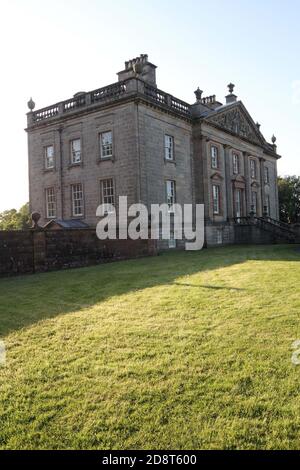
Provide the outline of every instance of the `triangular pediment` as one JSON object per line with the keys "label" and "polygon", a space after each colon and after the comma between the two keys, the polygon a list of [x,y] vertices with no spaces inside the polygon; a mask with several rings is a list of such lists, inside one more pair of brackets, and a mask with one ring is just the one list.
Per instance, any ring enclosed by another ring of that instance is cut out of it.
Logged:
{"label": "triangular pediment", "polygon": [[214,111],[213,113],[205,118],[205,121],[214,125],[223,130],[247,140],[257,145],[265,145],[265,139],[254,122],[244,105],[240,102],[237,102],[232,105],[227,106],[223,106]]}
{"label": "triangular pediment", "polygon": [[240,175],[237,175],[233,177],[232,180],[234,182],[240,183],[244,183],[245,181],[245,180],[244,176]]}
{"label": "triangular pediment", "polygon": [[219,180],[219,181],[223,180],[223,178],[221,174],[217,172],[216,172],[211,175],[211,179],[215,180]]}

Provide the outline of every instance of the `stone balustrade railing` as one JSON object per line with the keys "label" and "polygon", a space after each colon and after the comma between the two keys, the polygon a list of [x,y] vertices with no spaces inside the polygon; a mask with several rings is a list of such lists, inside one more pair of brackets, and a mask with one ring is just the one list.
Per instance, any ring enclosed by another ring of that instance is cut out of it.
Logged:
{"label": "stone balustrade railing", "polygon": [[130,79],[123,82],[119,82],[87,93],[79,93],[72,98],[57,104],[35,111],[28,113],[28,126],[59,117],[63,117],[66,113],[71,113],[109,103],[134,94],[144,95],[146,99],[166,109],[172,110],[185,117],[191,118],[191,106],[185,102],[176,98],[171,95],[160,90],[138,79]]}

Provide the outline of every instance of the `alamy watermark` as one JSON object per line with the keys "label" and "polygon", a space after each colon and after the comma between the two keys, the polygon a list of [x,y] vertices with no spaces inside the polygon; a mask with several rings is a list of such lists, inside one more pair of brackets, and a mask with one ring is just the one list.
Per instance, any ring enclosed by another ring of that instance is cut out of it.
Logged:
{"label": "alamy watermark", "polygon": [[0,367],[5,365],[6,363],[6,351],[5,344],[1,339],[0,342]]}
{"label": "alamy watermark", "polygon": [[151,204],[150,213],[145,205],[140,203],[131,205],[128,208],[127,196],[120,196],[118,203],[118,215],[113,204],[102,204],[97,209],[96,216],[102,218],[97,225],[96,231],[98,238],[102,240],[110,239],[114,240],[118,239],[123,240],[129,239],[134,240],[143,239],[160,240],[185,240],[185,250],[201,250],[204,245],[204,205],[200,204],[196,204],[193,209],[193,204]]}

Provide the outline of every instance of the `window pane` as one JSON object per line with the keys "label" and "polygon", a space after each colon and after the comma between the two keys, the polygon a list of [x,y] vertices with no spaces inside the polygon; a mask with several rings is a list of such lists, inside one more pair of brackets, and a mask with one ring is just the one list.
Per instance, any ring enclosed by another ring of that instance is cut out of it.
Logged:
{"label": "window pane", "polygon": [[107,212],[110,212],[110,205],[114,206],[115,204],[114,185],[113,178],[101,181],[101,194],[102,200],[101,202],[107,206],[106,209]]}
{"label": "window pane", "polygon": [[100,136],[101,154],[101,158],[107,158],[112,157],[112,132],[110,131],[108,132],[102,133]]}
{"label": "window pane", "polygon": [[56,197],[55,193],[54,188],[50,188],[46,189],[46,204],[47,214],[47,218],[55,218],[56,216]]}
{"label": "window pane", "polygon": [[253,160],[251,160],[250,163],[251,172],[251,176],[253,179],[256,178],[256,162]]}
{"label": "window pane", "polygon": [[76,139],[76,140],[71,141],[71,162],[74,163],[79,163],[81,160],[81,141],[80,139]]}
{"label": "window pane", "polygon": [[239,172],[239,155],[237,154],[233,154],[233,170],[234,174],[238,174]]}
{"label": "window pane", "polygon": [[267,167],[264,168],[265,179],[265,183],[268,184],[269,182],[269,168]]}
{"label": "window pane", "polygon": [[82,184],[74,184],[76,185],[72,185],[72,200],[73,212],[73,216],[82,216],[83,214],[83,193]]}
{"label": "window pane", "polygon": [[167,203],[169,207],[170,210],[175,203],[175,182],[171,180],[167,180],[169,181],[166,181],[166,187],[167,199]]}
{"label": "window pane", "polygon": [[211,146],[211,164],[212,168],[217,168],[218,166],[218,148],[215,146]]}
{"label": "window pane", "polygon": [[172,136],[166,135],[165,136],[165,158],[168,160],[173,160],[174,158],[174,140]]}
{"label": "window pane", "polygon": [[53,168],[54,166],[54,147],[52,144],[51,146],[47,146],[45,149],[45,165],[46,169]]}
{"label": "window pane", "polygon": [[213,185],[213,210],[214,214],[219,214],[220,210],[220,190],[219,186],[215,185]]}

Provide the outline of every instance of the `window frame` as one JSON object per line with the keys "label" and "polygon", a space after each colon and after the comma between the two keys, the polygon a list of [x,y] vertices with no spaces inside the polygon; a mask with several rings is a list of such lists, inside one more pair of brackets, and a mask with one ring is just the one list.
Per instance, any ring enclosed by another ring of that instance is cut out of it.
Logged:
{"label": "window frame", "polygon": [[[210,147],[210,160],[211,168],[214,169],[219,169],[219,147],[215,144],[211,144]],[[216,155],[213,155],[213,149],[217,150],[216,151]],[[215,158],[215,164],[213,164],[214,160]]]}
{"label": "window frame", "polygon": [[[99,142],[100,152],[100,161],[108,160],[112,160],[113,158],[114,147],[113,142],[113,131],[111,130],[107,130],[99,133],[98,142]],[[111,149],[111,153],[108,155],[104,155],[103,152],[103,146],[102,139],[105,134],[110,134],[111,136],[111,145],[110,143]]]}
{"label": "window frame", "polygon": [[[72,217],[78,218],[79,217],[84,217],[85,208],[84,207],[84,189],[83,184],[79,182],[80,183],[75,183],[71,184],[71,202],[72,208],[71,206],[72,212]],[[77,214],[76,214],[74,209],[75,209],[74,189],[77,186],[81,186],[81,195],[82,195],[81,199],[75,199],[77,200],[81,200],[81,212]]]}
{"label": "window frame", "polygon": [[267,184],[265,185],[270,184],[270,176],[269,167],[265,165],[264,168],[264,183]]}
{"label": "window frame", "polygon": [[[172,211],[171,209],[176,203],[176,181],[167,179],[166,181],[165,179],[165,188],[166,198],[166,202],[168,206],[168,212],[170,213],[174,213],[174,208]],[[172,193],[173,190],[173,194],[171,194],[170,193],[170,198],[173,198],[172,203],[169,203],[169,194],[168,187],[170,183],[170,185],[171,193]]]}
{"label": "window frame", "polygon": [[255,159],[254,161],[253,157],[251,160],[250,158],[250,173],[251,179],[257,179],[257,163]]}
{"label": "window frame", "polygon": [[239,175],[240,173],[240,155],[239,153],[234,151],[232,154],[233,172],[234,175]]}
{"label": "window frame", "polygon": [[[70,140],[70,164],[73,165],[80,165],[82,162],[82,140],[79,136],[79,138],[75,138]],[[79,141],[80,143],[80,150],[76,152],[80,152],[80,160],[78,161],[74,161],[73,157],[74,157],[73,143]]]}
{"label": "window frame", "polygon": [[[169,134],[164,134],[164,157],[166,161],[170,162],[174,162],[175,160],[175,141],[174,136],[173,136]],[[169,144],[171,141],[171,147],[167,146],[166,141],[168,138],[169,140]],[[171,151],[171,158],[168,157],[167,154],[169,155],[170,149]]]}
{"label": "window frame", "polygon": [[[55,167],[55,148],[54,144],[44,145],[44,166],[45,170],[53,170]],[[53,162],[52,166],[49,166],[48,163],[49,159],[48,152],[49,147],[53,149],[53,153],[52,158],[51,156]]]}
{"label": "window frame", "polygon": [[[101,204],[108,205],[113,205],[116,210],[116,199],[115,182],[113,177],[108,177],[110,178],[106,178],[100,179],[99,184],[100,182],[100,200]],[[109,187],[113,189],[113,194],[109,196],[110,195],[104,195],[104,183],[108,182],[109,181],[113,182],[111,183],[113,184]],[[109,202],[105,202],[105,198],[108,197],[112,197],[113,199],[113,203]],[[108,214],[114,212],[106,210],[105,212]]]}
{"label": "window frame", "polygon": [[[257,215],[258,205],[258,192],[253,190],[251,192],[251,206],[253,207],[255,215],[256,213]],[[253,197],[254,195],[255,193],[255,198]],[[255,200],[255,205],[254,202],[254,198]]]}
{"label": "window frame", "polygon": [[[234,213],[236,218],[242,217],[244,212],[243,207],[244,206],[243,201],[244,196],[243,195],[243,189],[239,187],[235,188],[234,189]],[[239,210],[240,214],[240,216],[237,215]]]}
{"label": "window frame", "polygon": [[[221,189],[219,184],[212,183],[212,203],[213,215],[221,215]],[[217,188],[217,199],[215,197],[215,192],[214,194],[215,188]],[[217,201],[217,212],[215,209],[215,203]]]}
{"label": "window frame", "polygon": [[[45,193],[46,211],[46,218],[49,219],[56,219],[57,215],[57,208],[56,193],[55,188],[56,187],[53,186],[45,188]],[[53,205],[52,209],[54,210],[54,215],[50,215],[49,212],[49,204],[51,204]],[[54,200],[53,201],[49,201],[49,192],[50,190],[54,191],[52,195]]]}

